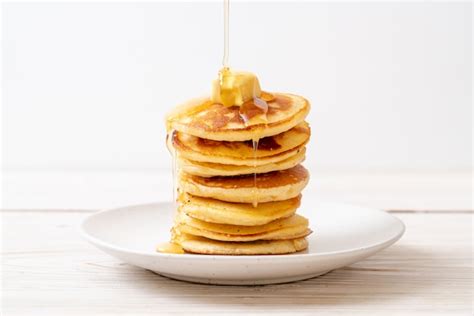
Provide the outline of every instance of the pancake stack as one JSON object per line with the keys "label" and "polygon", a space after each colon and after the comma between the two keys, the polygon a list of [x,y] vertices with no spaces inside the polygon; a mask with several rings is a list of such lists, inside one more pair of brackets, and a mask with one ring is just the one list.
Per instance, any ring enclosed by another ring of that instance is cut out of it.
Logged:
{"label": "pancake stack", "polygon": [[300,164],[305,158],[305,147],[310,137],[310,129],[305,120],[310,108],[309,102],[302,97],[288,94],[262,92],[261,98],[268,106],[265,110],[256,104],[259,100],[246,101],[242,106],[227,106],[205,99],[195,100],[177,108],[167,119],[168,129],[167,144],[174,156],[177,168],[177,209],[172,235],[172,242],[179,245],[185,252],[205,254],[231,255],[284,254],[305,250],[308,244],[305,237],[311,233],[306,218],[295,213],[301,202],[301,192],[309,180],[308,171]]}

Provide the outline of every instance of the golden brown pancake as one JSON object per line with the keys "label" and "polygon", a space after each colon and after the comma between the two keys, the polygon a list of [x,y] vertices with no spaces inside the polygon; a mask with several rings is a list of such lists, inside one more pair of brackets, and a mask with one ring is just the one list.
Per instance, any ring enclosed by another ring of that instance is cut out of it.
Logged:
{"label": "golden brown pancake", "polygon": [[225,164],[254,166],[255,162],[255,158],[257,158],[256,165],[262,165],[276,162],[287,159],[290,153],[306,144],[310,136],[310,130],[309,126],[306,122],[302,122],[291,129],[280,134],[263,138],[258,141],[257,150],[254,150],[254,145],[252,141],[233,142],[225,141],[217,141],[201,138],[175,131],[172,137],[173,146],[183,158],[194,161],[203,162]]}
{"label": "golden brown pancake", "polygon": [[231,236],[241,236],[261,234],[292,227],[301,226],[308,227],[308,220],[303,216],[295,214],[289,217],[278,219],[262,225],[249,226],[224,224],[206,222],[189,216],[182,212],[178,212],[175,223],[182,224],[198,229]]}
{"label": "golden brown pancake", "polygon": [[[274,93],[274,100],[268,102],[268,110],[264,124],[261,119],[246,122],[242,117],[240,111],[244,109],[245,104],[241,107],[235,106],[227,107],[220,104],[213,104],[208,100],[191,101],[191,105],[185,105],[180,107],[167,117],[168,130],[176,130],[183,133],[206,139],[221,141],[243,141],[262,138],[279,134],[286,131],[303,122],[310,109],[309,102],[302,97],[291,94]],[[256,113],[255,115],[261,116],[261,113]],[[254,109],[258,108],[253,106]]]}
{"label": "golden brown pancake", "polygon": [[239,165],[241,166],[222,164],[197,162],[180,157],[178,159],[178,164],[181,170],[190,174],[203,177],[226,176],[235,176],[249,174],[257,174],[289,169],[294,167],[304,161],[306,151],[304,147],[297,150],[297,154],[292,156],[287,159],[277,162],[261,165],[251,166]]}
{"label": "golden brown pancake", "polygon": [[182,194],[179,198],[179,210],[191,217],[198,220],[211,223],[229,224],[233,225],[252,226],[264,225],[279,219],[288,217],[293,215],[298,207],[300,206],[301,196],[282,201],[261,203],[255,208],[252,204],[238,203],[231,203],[213,199],[194,196],[187,194]]}
{"label": "golden brown pancake", "polygon": [[227,242],[212,240],[207,238],[194,236],[185,234],[182,234],[180,244],[186,252],[213,255],[261,255],[284,254],[292,253],[306,249],[308,245],[306,238],[301,238],[286,240],[256,241],[250,242]]}
{"label": "golden brown pancake", "polygon": [[258,234],[248,235],[238,236],[240,235],[229,235],[217,233],[211,231],[203,230],[190,226],[183,224],[176,226],[176,228],[179,232],[195,236],[203,237],[214,240],[233,242],[248,242],[260,240],[285,240],[289,239],[302,238],[307,236],[312,232],[305,226],[300,226],[284,228],[277,230]]}
{"label": "golden brown pancake", "polygon": [[308,182],[309,178],[309,173],[303,166],[298,165],[290,169],[255,175],[247,175],[231,177],[214,177],[206,178],[182,173],[180,179],[180,186],[183,191],[190,194],[203,197],[207,197],[229,202],[246,203],[260,203],[274,201],[280,201],[290,199],[299,195]]}
{"label": "golden brown pancake", "polygon": [[[204,237],[215,240],[239,242],[262,240],[279,240],[300,238],[305,237],[311,233],[308,227],[308,221],[303,217],[298,215],[294,215],[288,219],[280,220],[278,224],[274,225],[271,223],[261,226],[259,230],[254,229],[254,232],[249,234],[253,227],[234,225],[211,224],[194,219],[180,212],[175,228],[179,233],[183,233],[191,235]],[[240,232],[246,232],[244,235]]]}

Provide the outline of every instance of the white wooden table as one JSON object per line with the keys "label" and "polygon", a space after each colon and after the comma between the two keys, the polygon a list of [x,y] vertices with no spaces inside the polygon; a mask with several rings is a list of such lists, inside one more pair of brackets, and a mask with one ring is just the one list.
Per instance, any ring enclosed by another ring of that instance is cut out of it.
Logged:
{"label": "white wooden table", "polygon": [[[470,203],[470,175],[447,176],[443,179],[448,183],[445,189],[440,185],[442,178],[431,175],[406,181],[398,175],[389,180],[370,176],[351,177],[353,183],[364,183],[364,189],[344,190],[344,183],[335,176],[319,183],[321,194],[390,210],[405,222],[407,229],[403,238],[393,246],[368,259],[317,278],[295,283],[265,286],[207,286],[171,280],[121,262],[101,252],[82,240],[77,230],[80,221],[94,210],[88,209],[48,207],[47,197],[36,198],[37,208],[31,207],[26,200],[21,209],[20,192],[10,191],[7,203],[8,208],[2,211],[3,230],[2,269],[2,315],[153,315],[169,313],[207,313],[224,314],[241,312],[246,314],[285,313],[368,315],[405,315],[409,314],[442,315],[472,315],[473,283],[472,249],[473,215]],[[402,183],[425,184],[422,194],[415,194],[404,186],[397,187],[395,179]],[[10,183],[16,183],[20,188],[21,176],[10,175]],[[152,191],[143,179],[137,190]],[[99,191],[108,198],[114,196],[114,192]],[[53,197],[51,191],[42,187],[37,190],[44,190]],[[53,203],[61,204],[62,198],[58,197]],[[98,205],[105,202],[99,199],[92,203]],[[371,192],[377,192],[375,199],[370,198]],[[34,192],[23,192],[34,198]],[[68,200],[73,201],[75,196],[69,196]]]}

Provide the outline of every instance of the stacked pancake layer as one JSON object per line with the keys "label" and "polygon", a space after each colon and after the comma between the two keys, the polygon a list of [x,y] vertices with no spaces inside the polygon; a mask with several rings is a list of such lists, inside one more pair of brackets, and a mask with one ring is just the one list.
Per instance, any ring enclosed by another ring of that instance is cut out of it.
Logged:
{"label": "stacked pancake layer", "polygon": [[180,245],[186,252],[208,254],[248,255],[265,254],[280,254],[296,252],[307,248],[306,236],[311,233],[306,218],[295,213],[301,202],[301,192],[309,180],[309,174],[301,164],[305,157],[305,146],[310,136],[309,126],[304,120],[311,106],[304,98],[288,94],[273,94],[269,100],[267,113],[251,103],[240,107],[228,107],[205,100],[198,100],[181,107],[168,118],[168,146],[174,153],[177,165],[178,207],[172,232],[172,241]]}

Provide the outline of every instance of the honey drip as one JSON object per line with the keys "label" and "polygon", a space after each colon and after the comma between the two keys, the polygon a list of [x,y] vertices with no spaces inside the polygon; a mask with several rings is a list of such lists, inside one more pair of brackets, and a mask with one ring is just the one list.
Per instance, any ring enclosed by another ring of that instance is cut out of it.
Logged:
{"label": "honey drip", "polygon": [[[254,84],[253,93],[253,100],[244,103],[239,109],[239,114],[241,118],[246,126],[250,125],[252,118],[257,117],[260,121],[259,123],[266,122],[266,115],[268,111],[268,105],[266,101],[257,94],[257,86]],[[224,67],[219,71],[221,87],[224,80],[224,76],[230,74],[229,65],[229,0],[224,0],[224,53],[222,66]],[[252,194],[253,196],[253,200],[252,204],[254,208],[258,206],[258,198],[257,175],[256,171],[257,165],[257,161],[258,139],[252,139],[252,145],[253,151],[254,185]],[[259,86],[258,89],[260,91]]]}
{"label": "honey drip", "polygon": [[[219,78],[216,91],[219,102],[226,106],[231,106],[235,105],[239,106],[239,116],[246,126],[250,126],[256,124],[267,124],[268,103],[274,99],[273,95],[261,91],[258,80],[255,76],[247,74],[239,78],[229,69],[229,0],[224,0],[224,51],[222,63],[222,68],[219,73]],[[208,108],[216,101],[211,96],[211,100],[201,101],[178,108],[168,116],[167,123],[167,136],[168,146],[172,159],[173,195],[174,217],[175,219],[178,211],[178,202],[179,196],[178,185],[179,169],[177,163],[176,151],[173,144],[176,133],[172,126],[174,121],[200,111]],[[174,225],[171,231],[171,241],[157,245],[157,252],[179,254],[185,253],[179,242],[180,238],[179,233],[175,230]],[[258,207],[258,191],[257,174],[256,170],[257,166],[259,138],[252,139],[253,157],[253,173],[254,183],[252,192],[253,196],[252,207]],[[238,85],[229,87],[227,80],[245,80],[240,82],[241,86]]]}
{"label": "honey drip", "polygon": [[156,249],[157,251],[162,253],[179,254],[183,254],[185,253],[183,249],[179,244],[172,242],[164,242],[166,243],[159,244]]}
{"label": "honey drip", "polygon": [[229,57],[229,0],[224,0],[224,50],[223,63],[223,67],[224,69],[228,69]]}
{"label": "honey drip", "polygon": [[[176,136],[176,131],[171,129],[167,135],[168,149],[171,155],[172,159],[172,176],[173,204],[173,208],[174,212],[172,214],[173,222],[176,217],[178,208],[177,202],[178,198],[178,169],[177,162],[176,151],[173,145],[174,139]],[[172,227],[171,232],[171,241],[162,243],[157,246],[156,250],[162,253],[181,254],[185,253],[183,249],[177,241],[178,239],[174,230]]]}
{"label": "honey drip", "polygon": [[252,191],[253,200],[252,204],[255,209],[258,205],[258,195],[257,176],[256,170],[257,166],[257,158],[258,160],[257,153],[259,140],[258,139],[254,139],[252,140],[253,154],[253,167],[254,171],[253,176],[254,180],[253,193]]}
{"label": "honey drip", "polygon": [[167,141],[169,142],[168,147],[168,149],[171,155],[172,159],[172,187],[173,205],[175,210],[177,210],[178,185],[178,178],[177,180],[178,174],[176,151],[174,147],[173,143],[175,140],[176,134],[176,130],[171,130],[169,134],[167,134]]}
{"label": "honey drip", "polygon": [[253,100],[245,103],[239,108],[239,114],[242,120],[246,126],[251,125],[252,121],[259,120],[253,123],[267,123],[267,117],[266,115],[268,111],[268,105],[266,101],[260,98],[254,96]]}

